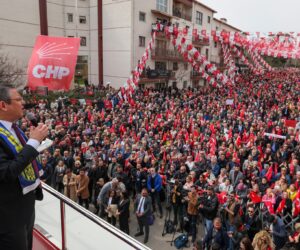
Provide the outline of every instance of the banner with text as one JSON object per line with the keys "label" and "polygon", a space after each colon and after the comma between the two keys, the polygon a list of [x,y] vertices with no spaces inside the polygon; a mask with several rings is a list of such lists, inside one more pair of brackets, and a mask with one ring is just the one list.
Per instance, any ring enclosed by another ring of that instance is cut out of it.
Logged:
{"label": "banner with text", "polygon": [[36,40],[32,55],[29,61],[27,73],[28,73],[28,79],[27,84],[30,89],[35,90],[39,86],[46,86],[50,90],[69,90],[74,73],[76,64],[78,51],[80,44],[80,38],[52,37],[39,35]]}

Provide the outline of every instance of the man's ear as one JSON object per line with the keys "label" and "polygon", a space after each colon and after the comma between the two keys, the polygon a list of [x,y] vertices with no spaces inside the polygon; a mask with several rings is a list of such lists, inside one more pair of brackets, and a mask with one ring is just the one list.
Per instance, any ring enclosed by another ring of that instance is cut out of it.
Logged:
{"label": "man's ear", "polygon": [[4,101],[0,101],[0,111],[7,111],[7,105]]}

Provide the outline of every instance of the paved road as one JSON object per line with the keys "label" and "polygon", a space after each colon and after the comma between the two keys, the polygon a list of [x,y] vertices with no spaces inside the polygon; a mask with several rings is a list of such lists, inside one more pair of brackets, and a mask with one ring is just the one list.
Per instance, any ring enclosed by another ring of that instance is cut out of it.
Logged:
{"label": "paved road", "polygon": [[[150,227],[149,240],[147,244],[146,245],[152,249],[155,250],[172,250],[176,249],[174,245],[171,246],[170,240],[171,242],[173,235],[174,234],[167,234],[163,236],[162,235],[164,225],[165,221],[165,216],[163,218],[159,218],[159,214],[155,214],[155,219],[156,217],[154,224]],[[134,236],[138,230],[138,224],[136,216],[133,213],[133,202],[131,202],[130,212],[131,210],[130,218],[130,222],[129,226],[130,230],[130,235],[142,243],[143,243],[144,237],[145,236],[134,237]],[[201,224],[197,226],[198,230],[197,237],[199,238],[203,237],[203,227]],[[176,232],[174,238],[175,238],[181,234],[181,232]],[[90,210],[94,212],[94,208],[93,205],[90,205]],[[193,249],[190,243],[190,247],[183,249],[189,250]],[[191,242],[191,237],[189,237],[189,242]],[[164,210],[164,216],[166,213]],[[173,218],[171,214],[171,219]],[[117,221],[117,225],[118,227],[118,223]]]}

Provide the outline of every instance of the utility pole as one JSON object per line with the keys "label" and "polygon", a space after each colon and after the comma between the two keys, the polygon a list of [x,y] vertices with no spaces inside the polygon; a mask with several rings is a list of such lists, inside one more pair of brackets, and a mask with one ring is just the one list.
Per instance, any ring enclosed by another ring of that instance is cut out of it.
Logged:
{"label": "utility pole", "polygon": [[98,0],[98,65],[99,77],[98,82],[99,80],[98,86],[101,87],[103,86],[103,13],[102,0]]}
{"label": "utility pole", "polygon": [[48,36],[48,28],[47,11],[47,1],[45,0],[39,0],[39,7],[40,23],[40,34]]}

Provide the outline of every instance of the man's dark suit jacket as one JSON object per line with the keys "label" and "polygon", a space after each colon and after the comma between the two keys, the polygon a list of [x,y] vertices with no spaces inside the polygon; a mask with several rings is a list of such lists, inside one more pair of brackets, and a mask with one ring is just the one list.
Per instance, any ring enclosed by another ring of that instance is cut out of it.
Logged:
{"label": "man's dark suit jacket", "polygon": [[[150,214],[151,216],[152,208],[152,200],[150,196],[148,194],[148,196],[144,198],[146,198],[144,202],[144,214],[139,218],[147,218]],[[140,195],[139,194],[135,202],[134,211],[137,212],[138,206],[140,202],[140,199],[143,197]]]}
{"label": "man's dark suit jacket", "polygon": [[120,202],[119,201],[118,208],[118,209],[120,213],[120,217],[123,217],[128,219],[130,215],[129,208],[130,204],[130,200],[128,198],[126,201],[125,199],[122,203]]}
{"label": "man's dark suit jacket", "polygon": [[38,156],[38,152],[30,145],[25,145],[19,154],[15,157],[6,143],[0,138],[0,233],[14,230],[18,227],[26,225],[31,222],[34,215],[35,197],[34,190],[25,195],[23,195],[21,186],[20,186],[18,177],[25,168]]}

